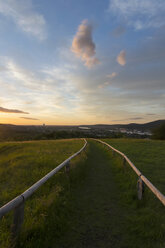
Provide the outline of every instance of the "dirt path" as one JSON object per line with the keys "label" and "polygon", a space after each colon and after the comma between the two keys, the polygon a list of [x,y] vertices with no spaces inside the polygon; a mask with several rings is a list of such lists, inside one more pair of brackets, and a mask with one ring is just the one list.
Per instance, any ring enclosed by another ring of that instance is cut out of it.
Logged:
{"label": "dirt path", "polygon": [[81,181],[77,188],[71,188],[73,210],[70,214],[69,220],[69,224],[70,228],[64,235],[60,243],[55,245],[55,247],[79,248],[83,247],[89,248],[114,247],[124,247],[122,240],[122,233],[121,235],[122,223],[121,210],[118,206],[118,190],[114,182],[111,168],[109,159],[103,147],[95,142],[90,142],[88,149],[87,159],[84,164],[84,168],[87,172],[84,177]]}

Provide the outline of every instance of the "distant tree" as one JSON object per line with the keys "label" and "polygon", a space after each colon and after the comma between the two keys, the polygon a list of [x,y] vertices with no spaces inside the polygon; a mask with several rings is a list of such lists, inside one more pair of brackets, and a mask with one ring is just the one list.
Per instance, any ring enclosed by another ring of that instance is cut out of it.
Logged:
{"label": "distant tree", "polygon": [[165,140],[165,124],[163,124],[158,127],[152,130],[152,138],[154,139]]}

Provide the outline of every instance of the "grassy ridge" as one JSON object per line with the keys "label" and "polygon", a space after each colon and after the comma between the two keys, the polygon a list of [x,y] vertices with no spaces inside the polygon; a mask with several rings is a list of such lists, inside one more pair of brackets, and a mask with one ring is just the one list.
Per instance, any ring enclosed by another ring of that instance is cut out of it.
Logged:
{"label": "grassy ridge", "polygon": [[142,140],[136,139],[105,139],[104,141],[108,143],[117,149],[121,151],[126,154],[139,170],[164,194],[165,194],[165,186],[164,188],[165,182],[165,141]]}

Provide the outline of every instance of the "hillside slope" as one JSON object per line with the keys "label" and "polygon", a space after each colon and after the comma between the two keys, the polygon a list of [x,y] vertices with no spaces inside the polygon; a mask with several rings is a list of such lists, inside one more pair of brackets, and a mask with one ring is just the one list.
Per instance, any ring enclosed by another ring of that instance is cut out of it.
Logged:
{"label": "hillside slope", "polygon": [[49,208],[45,213],[46,217],[43,221],[42,226],[38,226],[31,232],[25,229],[22,234],[22,237],[17,247],[31,248],[35,247],[66,248],[107,248],[111,247],[116,248],[137,248],[141,247],[148,248],[161,248],[165,243],[165,239],[163,235],[165,231],[164,223],[165,219],[163,214],[164,208],[160,202],[154,198],[152,193],[146,190],[144,199],[140,202],[137,199],[136,184],[137,178],[134,172],[128,167],[124,168],[120,159],[112,157],[111,152],[107,151],[102,145],[90,140],[86,153],[86,158],[74,165],[67,180],[68,184],[61,192],[56,200],[52,202]]}

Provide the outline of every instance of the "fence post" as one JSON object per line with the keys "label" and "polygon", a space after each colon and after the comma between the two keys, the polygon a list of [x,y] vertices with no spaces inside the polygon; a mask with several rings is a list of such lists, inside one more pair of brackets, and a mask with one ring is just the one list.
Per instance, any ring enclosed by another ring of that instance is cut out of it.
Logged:
{"label": "fence post", "polygon": [[14,210],[14,215],[12,228],[11,232],[12,230],[12,234],[13,238],[16,238],[21,229],[22,223],[23,225],[24,217],[24,200],[23,198],[23,202],[18,205]]}
{"label": "fence post", "polygon": [[65,168],[66,178],[67,176],[68,189],[70,192],[70,179],[69,175],[70,167],[70,161],[66,164]]}
{"label": "fence post", "polygon": [[126,162],[126,160],[123,156],[123,165],[125,168]]}
{"label": "fence post", "polygon": [[70,170],[70,162],[68,162],[65,167],[65,171],[67,175],[68,174]]}
{"label": "fence post", "polygon": [[137,189],[138,193],[137,191],[138,199],[141,200],[142,199],[144,191],[144,183],[141,178],[140,176],[137,182]]}

